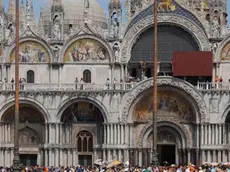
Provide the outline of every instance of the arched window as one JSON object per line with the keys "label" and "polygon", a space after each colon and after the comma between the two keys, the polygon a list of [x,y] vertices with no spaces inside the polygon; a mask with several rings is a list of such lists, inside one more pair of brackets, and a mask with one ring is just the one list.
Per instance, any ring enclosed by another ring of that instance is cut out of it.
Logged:
{"label": "arched window", "polygon": [[83,75],[83,81],[86,83],[91,83],[91,74],[90,70],[84,70]]}
{"label": "arched window", "polygon": [[78,133],[77,138],[77,151],[80,152],[93,152],[93,137],[91,133],[87,131],[82,131]]}
{"label": "arched window", "polygon": [[34,83],[34,71],[30,70],[27,72],[27,83]]}

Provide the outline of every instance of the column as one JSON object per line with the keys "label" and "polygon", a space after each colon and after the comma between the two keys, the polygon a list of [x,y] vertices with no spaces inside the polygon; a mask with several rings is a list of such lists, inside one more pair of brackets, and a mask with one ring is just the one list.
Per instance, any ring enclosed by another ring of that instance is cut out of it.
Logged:
{"label": "column", "polygon": [[110,144],[110,126],[111,125],[107,124],[107,144]]}
{"label": "column", "polygon": [[69,135],[69,143],[72,143],[72,124],[69,125],[70,130]]}
{"label": "column", "polygon": [[121,64],[121,78],[123,81],[124,83],[124,66],[125,65]]}
{"label": "column", "polygon": [[190,164],[191,162],[190,158],[191,158],[190,152],[190,148],[188,148],[187,151],[187,155],[188,159],[187,164]]}
{"label": "column", "polygon": [[127,124],[125,126],[125,144],[128,144],[129,142],[129,128]]}
{"label": "column", "polygon": [[118,126],[118,144],[122,143],[121,142],[120,138],[121,140],[121,135],[120,124],[118,124],[117,128]]}
{"label": "column", "polygon": [[110,134],[111,132],[110,136],[111,134],[111,144],[114,144],[114,131],[113,126],[115,125],[111,124],[110,127],[111,127],[110,130],[111,128]]}
{"label": "column", "polygon": [[207,125],[208,124],[205,124],[205,143],[207,146],[208,138]]}
{"label": "column", "polygon": [[47,149],[43,150],[45,151],[45,166],[48,166],[48,150]]}
{"label": "column", "polygon": [[64,124],[60,123],[60,135],[59,133],[60,140],[60,144],[63,144],[63,125]]}
{"label": "column", "polygon": [[202,150],[202,163],[206,162],[205,150]]}
{"label": "column", "polygon": [[52,129],[52,124],[50,122],[49,127],[49,143],[53,143],[53,139],[51,138],[53,137],[52,134],[53,136]]}
{"label": "column", "polygon": [[218,139],[219,141],[218,133],[218,125],[216,123],[215,128],[215,136],[216,140],[215,144],[219,144],[219,143]]}
{"label": "column", "polygon": [[205,144],[204,143],[204,133],[203,135],[204,131],[203,124],[201,124],[201,145]]}
{"label": "column", "polygon": [[93,162],[98,159],[97,156],[97,150],[95,148],[94,150],[93,153],[94,151]]}
{"label": "column", "polygon": [[59,124],[57,122],[56,127],[56,133],[55,131],[56,135],[55,133],[56,137],[56,144],[60,143],[59,142]]}
{"label": "column", "polygon": [[103,149],[103,158],[101,159],[106,160],[107,159],[106,156],[106,151],[107,150]]}
{"label": "column", "polygon": [[130,145],[132,148],[133,142],[133,125],[130,125],[129,127],[130,131],[129,129],[130,133]]}
{"label": "column", "polygon": [[[228,143],[226,141],[227,136],[226,133],[226,124],[223,124],[223,144],[224,144]],[[226,160],[225,162],[227,162]]]}
{"label": "column", "polygon": [[73,149],[72,154],[73,152],[73,161],[72,165],[74,166],[78,165],[76,162],[76,149]]}
{"label": "column", "polygon": [[11,143],[11,124],[9,124],[7,125],[8,129],[8,142]]}
{"label": "column", "polygon": [[213,162],[217,162],[217,153],[216,155],[217,151],[215,150],[213,150]]}
{"label": "column", "polygon": [[104,122],[103,126],[104,132],[104,144],[107,144],[107,130],[106,132],[107,127],[106,129],[106,124]]}
{"label": "column", "polygon": [[41,157],[40,152],[41,152],[40,150],[37,156],[37,163],[40,167],[41,165]]}
{"label": "column", "polygon": [[122,162],[123,162],[122,159],[122,153],[120,148],[118,151],[118,160]]}
{"label": "column", "polygon": [[227,159],[227,153],[226,155],[227,151],[225,150],[223,150],[222,153],[223,158],[223,162],[228,162]]}
{"label": "column", "polygon": [[44,166],[45,165],[44,162],[44,149],[40,149],[42,150],[39,152],[41,152],[40,165],[40,166]]}
{"label": "column", "polygon": [[65,143],[69,144],[69,134],[70,130],[69,129],[69,125],[67,123],[65,126],[65,133],[64,133],[66,137],[66,142]]}
{"label": "column", "polygon": [[211,144],[211,124],[209,124],[208,127],[208,144]]}
{"label": "column", "polygon": [[228,142],[226,143],[230,144],[230,125],[228,125]]}
{"label": "column", "polygon": [[53,158],[52,153],[52,149],[49,149],[49,162],[48,166],[53,166],[54,164],[52,162]]}
{"label": "column", "polygon": [[48,136],[48,123],[45,123],[45,143],[49,143]]}
{"label": "column", "polygon": [[215,144],[215,129],[213,124],[211,125],[212,135],[212,144]]}
{"label": "column", "polygon": [[210,162],[211,162],[210,150],[208,150],[207,153],[207,161]]}
{"label": "column", "polygon": [[124,144],[124,125],[122,123],[121,128],[121,144]]}
{"label": "column", "polygon": [[111,153],[109,149],[107,149],[107,159],[108,161],[112,160],[111,157]]}
{"label": "column", "polygon": [[[222,126],[223,125],[219,124],[219,144],[222,144]],[[220,160],[220,162],[221,162],[221,161]]]}
{"label": "column", "polygon": [[218,150],[218,161],[216,162],[222,162],[221,156],[221,152],[222,151]]}
{"label": "column", "polygon": [[228,162],[230,162],[230,150],[228,150]]}
{"label": "column", "polygon": [[114,65],[112,63],[111,68],[111,81],[113,81],[114,77]]}
{"label": "column", "polygon": [[140,150],[138,151],[139,155],[139,163],[138,163],[142,168],[142,151]]}
{"label": "column", "polygon": [[57,147],[55,150],[55,165],[57,168],[60,164],[59,163],[59,151]]}
{"label": "column", "polygon": [[117,124],[114,124],[114,144],[117,144],[117,133],[118,135],[117,130]]}
{"label": "column", "polygon": [[64,165],[63,160],[63,149],[58,150],[60,151],[60,165]]}
{"label": "column", "polygon": [[126,81],[128,77],[128,68],[126,64],[125,67],[125,77],[124,75],[125,79]]}

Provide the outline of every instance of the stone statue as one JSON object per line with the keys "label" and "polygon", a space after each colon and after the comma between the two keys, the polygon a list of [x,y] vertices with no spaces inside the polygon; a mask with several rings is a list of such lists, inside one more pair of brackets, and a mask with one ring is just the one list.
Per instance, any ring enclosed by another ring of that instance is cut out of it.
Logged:
{"label": "stone statue", "polygon": [[211,45],[211,49],[213,53],[215,53],[218,47],[218,43],[217,42],[213,42]]}
{"label": "stone statue", "polygon": [[114,38],[118,36],[119,32],[119,21],[118,17],[116,13],[115,12],[111,18],[112,20],[111,27],[112,25],[111,34],[111,36],[112,34]]}
{"label": "stone statue", "polygon": [[54,62],[58,62],[60,49],[58,46],[55,46],[53,49],[54,59],[53,60]]}
{"label": "stone statue", "polygon": [[118,44],[116,42],[113,47],[113,50],[115,54],[115,61],[117,62],[119,59],[119,53],[120,49]]}
{"label": "stone statue", "polygon": [[220,36],[220,23],[217,16],[214,16],[212,23],[211,23],[212,37],[217,38]]}
{"label": "stone statue", "polygon": [[54,37],[52,38],[55,40],[60,40],[61,38],[61,29],[59,24],[57,23],[55,23],[53,27],[53,33]]}
{"label": "stone statue", "polygon": [[29,14],[31,13],[31,4],[30,0],[27,0],[26,3],[26,13]]}
{"label": "stone statue", "polygon": [[89,12],[89,8],[90,4],[89,0],[84,0],[84,12],[87,13]]}

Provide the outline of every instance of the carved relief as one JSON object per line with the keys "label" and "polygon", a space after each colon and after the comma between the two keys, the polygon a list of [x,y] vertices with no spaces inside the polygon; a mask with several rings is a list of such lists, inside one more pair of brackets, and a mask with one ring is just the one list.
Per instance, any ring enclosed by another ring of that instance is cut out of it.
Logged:
{"label": "carved relief", "polygon": [[209,109],[210,113],[218,113],[219,111],[219,100],[217,99],[210,99],[209,102]]}
{"label": "carved relief", "polygon": [[40,140],[39,141],[39,137],[36,131],[28,127],[26,127],[22,129],[19,132],[19,141],[21,145],[32,145],[39,144]]}

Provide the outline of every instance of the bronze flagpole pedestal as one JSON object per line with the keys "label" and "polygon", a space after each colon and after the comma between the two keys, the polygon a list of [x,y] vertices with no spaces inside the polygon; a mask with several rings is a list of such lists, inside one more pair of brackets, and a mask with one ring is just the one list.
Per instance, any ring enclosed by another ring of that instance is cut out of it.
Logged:
{"label": "bronze flagpole pedestal", "polygon": [[153,65],[153,112],[152,116],[153,120],[152,126],[153,134],[152,154],[152,161],[153,165],[157,165],[159,164],[158,160],[157,145],[157,79],[158,53],[158,32],[158,0],[154,0],[154,48]]}
{"label": "bronze flagpole pedestal", "polygon": [[16,172],[20,172],[20,166],[19,149],[19,0],[16,0],[16,30],[15,47],[16,45],[15,52],[15,112],[14,137],[14,150],[13,167],[13,171]]}

